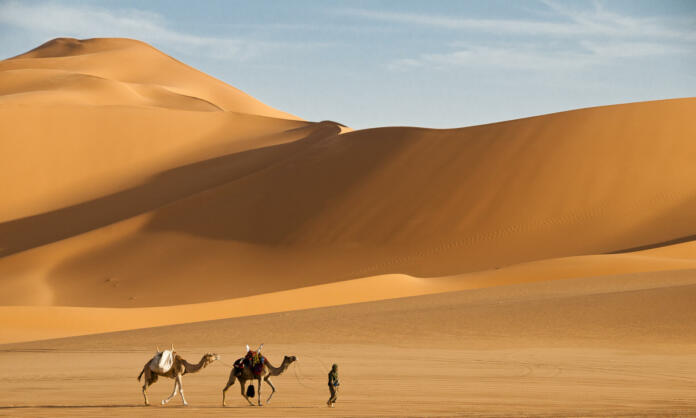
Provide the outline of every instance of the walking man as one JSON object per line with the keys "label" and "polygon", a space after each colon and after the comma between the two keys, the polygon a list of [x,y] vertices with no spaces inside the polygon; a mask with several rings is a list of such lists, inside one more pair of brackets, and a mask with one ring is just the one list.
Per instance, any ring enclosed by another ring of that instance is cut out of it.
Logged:
{"label": "walking man", "polygon": [[336,401],[340,383],[338,373],[338,364],[333,364],[331,370],[328,375],[328,384],[330,393],[330,397],[327,403],[328,406],[333,408]]}

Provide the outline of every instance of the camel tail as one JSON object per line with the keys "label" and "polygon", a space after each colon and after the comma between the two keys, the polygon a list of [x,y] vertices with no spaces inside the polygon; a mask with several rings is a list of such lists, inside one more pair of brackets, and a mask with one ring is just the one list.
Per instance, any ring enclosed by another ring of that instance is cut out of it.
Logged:
{"label": "camel tail", "polygon": [[140,381],[143,374],[144,374],[145,370],[144,368],[139,375],[138,374],[137,380]]}

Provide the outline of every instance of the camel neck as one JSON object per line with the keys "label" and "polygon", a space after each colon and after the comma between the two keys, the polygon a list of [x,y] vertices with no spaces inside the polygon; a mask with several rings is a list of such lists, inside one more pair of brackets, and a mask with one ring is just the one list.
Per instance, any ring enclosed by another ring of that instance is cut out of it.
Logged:
{"label": "camel neck", "polygon": [[283,361],[280,366],[280,367],[277,368],[275,367],[267,361],[266,360],[266,364],[270,372],[274,375],[278,375],[284,372],[287,368],[289,364],[284,360]]}
{"label": "camel neck", "polygon": [[182,360],[185,367],[186,374],[187,373],[194,373],[198,371],[203,367],[204,363],[205,356],[203,356],[200,361],[196,364],[192,364],[187,362],[186,360]]}

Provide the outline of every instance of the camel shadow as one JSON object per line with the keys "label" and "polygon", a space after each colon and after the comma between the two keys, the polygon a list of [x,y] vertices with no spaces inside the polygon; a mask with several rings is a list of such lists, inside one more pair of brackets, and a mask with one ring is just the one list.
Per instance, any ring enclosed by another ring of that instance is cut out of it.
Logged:
{"label": "camel shadow", "polygon": [[[0,406],[0,411],[5,410],[42,409],[98,409],[105,408],[109,409],[128,408],[142,408],[183,409],[189,409],[193,410],[200,409],[240,409],[259,408],[247,405],[225,406],[214,406],[210,405],[204,406],[197,406],[171,405],[165,406],[137,404],[105,404],[103,405],[28,405],[6,406]],[[317,407],[311,406],[281,406],[276,409],[314,409]],[[272,408],[274,407],[265,405],[262,408]]]}
{"label": "camel shadow", "polygon": [[125,408],[142,407],[146,407],[146,405],[122,404],[106,404],[104,405],[28,405],[6,406],[0,406],[0,410],[30,409],[86,409],[109,408]]}

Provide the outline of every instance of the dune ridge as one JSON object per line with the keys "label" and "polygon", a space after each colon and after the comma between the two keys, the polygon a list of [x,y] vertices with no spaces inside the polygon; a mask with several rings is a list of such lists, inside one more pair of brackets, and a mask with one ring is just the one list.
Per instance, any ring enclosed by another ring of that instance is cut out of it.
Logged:
{"label": "dune ridge", "polygon": [[[328,307],[494,287],[583,278],[605,278],[608,287],[620,276],[626,283],[622,286],[623,292],[631,288],[630,277],[638,277],[645,273],[661,273],[659,282],[652,281],[647,285],[638,280],[636,289],[647,289],[677,286],[683,282],[691,285],[696,277],[696,242],[688,243],[630,253],[583,256],[544,260],[521,264],[495,270],[433,278],[419,278],[402,274],[388,274],[336,282],[219,301],[158,307],[124,308],[46,306],[0,306],[0,344],[31,340],[33,335],[42,338],[56,338],[215,320]],[[12,290],[12,283],[6,283],[6,289],[16,296],[19,292]],[[35,285],[30,290],[35,297],[40,293]],[[44,293],[51,293],[50,288],[44,284]]]}
{"label": "dune ridge", "polygon": [[[6,330],[0,342],[101,332],[388,299],[536,281],[696,269],[693,214],[696,209],[696,99],[690,98],[597,107],[459,129],[392,127],[354,131],[334,121],[308,122],[269,107],[235,88],[198,71],[141,42],[127,39],[59,39],[0,63],[0,118],[0,183],[4,194],[0,217],[0,321]],[[9,318],[21,314],[26,321],[12,325]],[[135,323],[146,312],[151,321]],[[121,318],[104,326],[105,317]]]}

